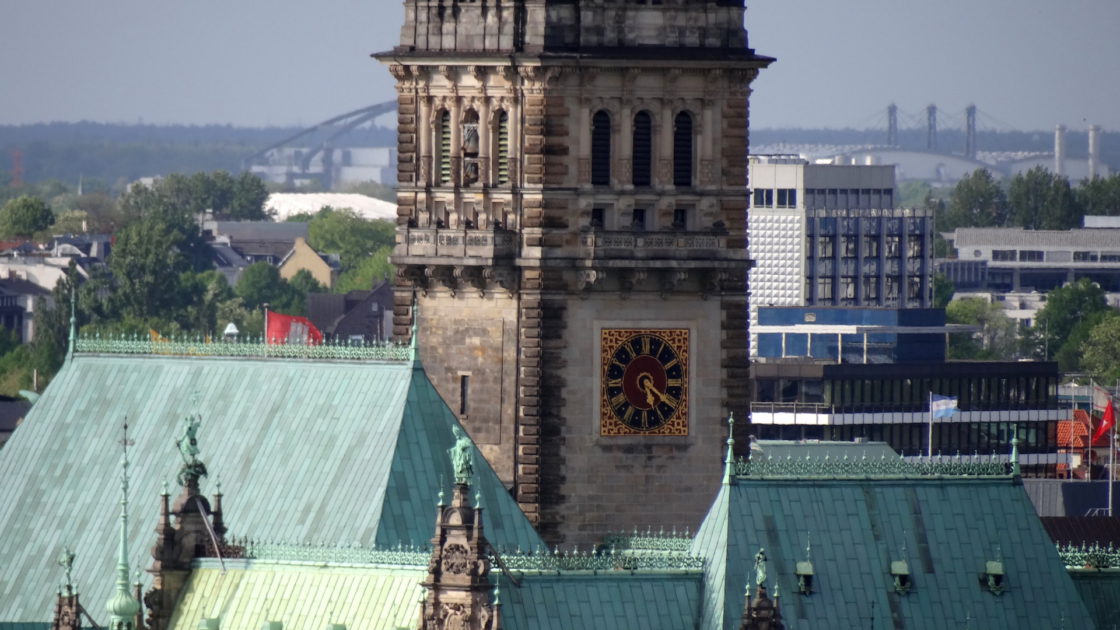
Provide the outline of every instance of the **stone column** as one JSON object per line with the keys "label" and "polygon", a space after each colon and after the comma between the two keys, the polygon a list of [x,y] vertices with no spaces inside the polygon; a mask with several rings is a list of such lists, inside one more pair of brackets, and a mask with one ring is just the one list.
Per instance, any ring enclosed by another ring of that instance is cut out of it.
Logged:
{"label": "stone column", "polygon": [[581,188],[591,188],[591,115],[592,103],[587,99],[581,99],[579,116],[578,121],[579,127],[578,131],[576,153],[578,157],[578,183]]}
{"label": "stone column", "polygon": [[462,139],[462,104],[460,98],[454,97],[451,109],[451,141],[450,145],[451,157],[451,184],[456,187],[460,186],[462,179],[461,173],[462,161],[462,153],[461,149]]}
{"label": "stone column", "polygon": [[619,157],[617,163],[618,167],[614,175],[617,183],[627,190],[633,189],[632,151],[633,147],[633,114],[631,105],[627,102],[623,102],[619,109],[617,123],[614,127],[615,145]]}
{"label": "stone column", "polygon": [[659,134],[659,141],[655,154],[657,158],[656,180],[658,188],[671,188],[673,184],[673,170],[672,166],[673,152],[673,134],[674,122],[672,102],[668,99],[662,99],[662,106],[658,122]]}
{"label": "stone column", "polygon": [[479,177],[482,187],[490,187],[494,180],[491,164],[491,147],[495,139],[491,129],[495,128],[491,125],[491,106],[490,99],[484,96],[480,99],[479,112]]}
{"label": "stone column", "polygon": [[420,94],[419,118],[417,132],[419,142],[420,164],[420,170],[418,184],[422,186],[430,186],[432,182],[431,170],[432,164],[432,143],[434,130],[432,124],[431,99],[427,94]]}

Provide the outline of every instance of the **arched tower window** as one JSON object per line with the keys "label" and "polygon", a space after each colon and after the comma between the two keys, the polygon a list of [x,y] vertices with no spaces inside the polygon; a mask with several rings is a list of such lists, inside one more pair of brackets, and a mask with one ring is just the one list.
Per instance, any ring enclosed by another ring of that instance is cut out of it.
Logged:
{"label": "arched tower window", "polygon": [[635,115],[633,125],[633,152],[632,185],[639,187],[651,186],[652,157],[652,118],[648,111],[640,111]]}
{"label": "arched tower window", "polygon": [[674,168],[673,173],[674,185],[678,187],[692,187],[694,149],[693,118],[688,112],[680,112],[674,119]]}
{"label": "arched tower window", "polygon": [[600,110],[594,114],[592,121],[591,146],[591,184],[597,186],[610,186],[611,146],[611,122],[610,115],[604,110]]}
{"label": "arched tower window", "polygon": [[445,110],[440,112],[439,123],[437,130],[437,145],[439,153],[438,160],[439,169],[438,172],[438,183],[441,185],[446,185],[451,183],[451,143],[452,139],[451,128],[451,116],[449,111]]}
{"label": "arched tower window", "polygon": [[462,165],[463,170],[462,179],[464,185],[475,184],[479,179],[479,154],[480,148],[479,125],[479,115],[474,109],[470,109],[463,115],[462,130],[462,141],[461,152],[463,160]]}
{"label": "arched tower window", "polygon": [[507,112],[503,110],[497,114],[496,137],[496,151],[497,185],[509,185],[509,117]]}

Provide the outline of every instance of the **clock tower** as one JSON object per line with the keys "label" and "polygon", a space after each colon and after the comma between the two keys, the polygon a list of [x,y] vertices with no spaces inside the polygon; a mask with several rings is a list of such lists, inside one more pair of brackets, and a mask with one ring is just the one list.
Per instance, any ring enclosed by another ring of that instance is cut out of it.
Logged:
{"label": "clock tower", "polygon": [[749,85],[772,60],[748,48],[743,0],[406,0],[400,45],[376,56],[397,79],[399,151],[395,336],[404,341],[417,319],[420,357],[428,375],[525,511],[549,541],[587,544],[608,533],[637,527],[696,528],[718,483],[726,416],[746,419],[749,400],[746,219]]}

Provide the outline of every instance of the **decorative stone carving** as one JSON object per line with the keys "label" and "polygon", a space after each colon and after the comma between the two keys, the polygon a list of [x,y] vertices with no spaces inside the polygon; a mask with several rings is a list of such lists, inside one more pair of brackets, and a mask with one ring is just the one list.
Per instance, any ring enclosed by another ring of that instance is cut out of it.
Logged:
{"label": "decorative stone carving", "polygon": [[483,269],[483,276],[489,281],[503,288],[511,298],[516,290],[516,275],[511,268],[504,267],[487,267]]}
{"label": "decorative stone carving", "polygon": [[687,280],[688,276],[688,272],[684,270],[673,270],[669,269],[660,271],[660,297],[663,299],[668,298],[677,288],[681,284]]}
{"label": "decorative stone carving", "polygon": [[461,545],[457,544],[452,544],[445,549],[443,554],[442,567],[444,571],[452,574],[461,575],[468,573],[470,567],[469,554],[467,549]]}
{"label": "decorative stone carving", "polygon": [[581,294],[581,298],[586,299],[595,285],[600,284],[605,280],[606,276],[605,271],[590,269],[588,270],[581,270],[577,286]]}
{"label": "decorative stone carving", "polygon": [[389,70],[391,74],[398,82],[403,82],[413,77],[410,67],[399,64],[389,64]]}
{"label": "decorative stone carving", "polygon": [[639,285],[646,278],[646,271],[642,269],[624,269],[621,274],[619,286],[621,299],[627,299],[635,287]]}

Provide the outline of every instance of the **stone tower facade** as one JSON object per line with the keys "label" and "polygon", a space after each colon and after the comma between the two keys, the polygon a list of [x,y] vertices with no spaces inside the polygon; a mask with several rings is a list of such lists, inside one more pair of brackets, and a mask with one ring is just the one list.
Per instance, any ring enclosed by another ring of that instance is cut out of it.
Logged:
{"label": "stone tower facade", "polygon": [[395,336],[407,340],[418,317],[420,357],[431,379],[544,536],[555,542],[593,542],[609,531],[649,526],[695,527],[707,508],[720,474],[724,421],[730,413],[747,418],[748,376],[746,214],[749,85],[772,60],[748,48],[742,0],[406,0],[400,46],[377,56],[398,80],[399,170]]}

